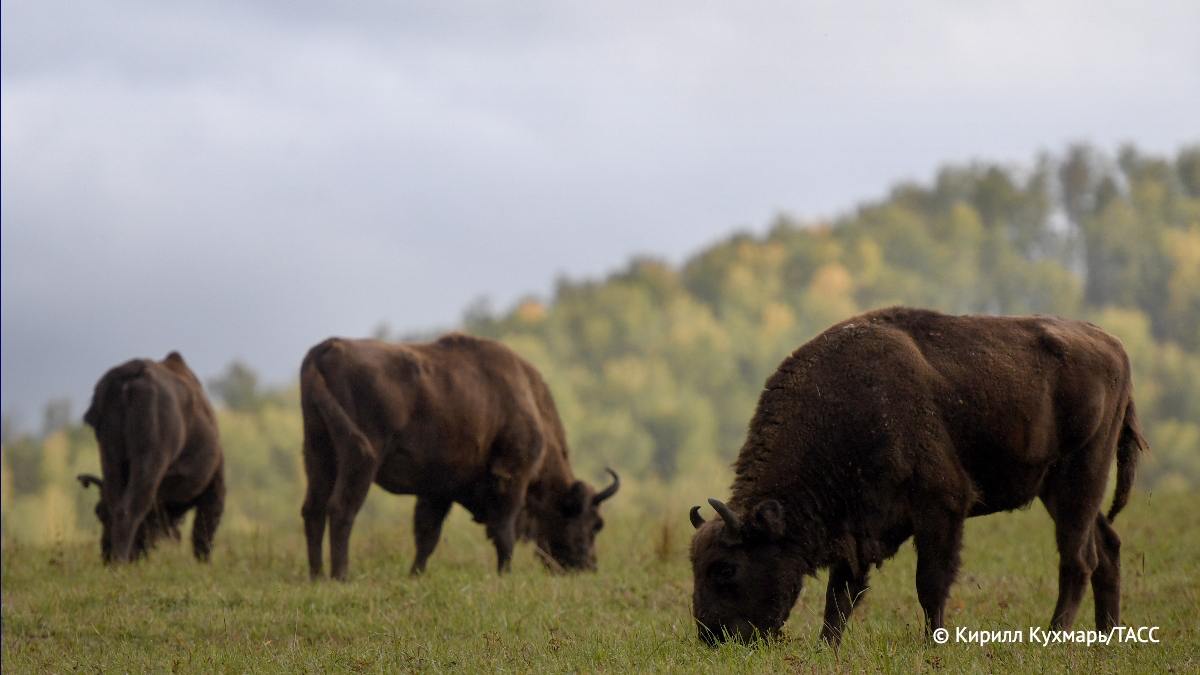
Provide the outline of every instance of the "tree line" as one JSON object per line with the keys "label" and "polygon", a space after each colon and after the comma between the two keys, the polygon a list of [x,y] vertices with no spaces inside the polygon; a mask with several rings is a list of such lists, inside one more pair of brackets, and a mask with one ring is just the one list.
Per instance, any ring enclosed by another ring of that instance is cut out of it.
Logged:
{"label": "tree line", "polygon": [[[1129,145],[1112,154],[1079,144],[1058,155],[1043,154],[1025,167],[980,163],[944,166],[928,184],[905,183],[829,222],[808,222],[781,215],[764,233],[738,233],[693,255],[680,265],[640,256],[602,280],[559,279],[549,297],[528,297],[498,312],[481,301],[465,311],[460,329],[504,341],[542,370],[553,392],[568,432],[573,464],[582,475],[595,476],[608,464],[633,480],[669,483],[700,473],[725,471],[735,457],[764,380],[790,351],[837,321],[871,308],[903,303],[957,313],[1049,313],[1092,321],[1121,338],[1132,359],[1137,406],[1153,450],[1140,467],[1139,483],[1149,490],[1188,490],[1200,483],[1200,146],[1185,147],[1172,156],[1148,155]],[[217,401],[231,494],[226,520],[232,528],[297,527],[304,483],[297,385],[264,390],[249,365],[235,362],[208,386]],[[43,434],[5,434],[2,458],[4,536],[34,540],[92,531],[94,495],[84,495],[71,477],[99,466],[92,433],[51,404]]]}

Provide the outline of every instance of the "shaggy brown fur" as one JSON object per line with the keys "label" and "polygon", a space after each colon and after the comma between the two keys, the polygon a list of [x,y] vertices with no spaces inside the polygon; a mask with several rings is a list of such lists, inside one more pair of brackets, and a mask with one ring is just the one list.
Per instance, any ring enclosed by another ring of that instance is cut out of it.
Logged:
{"label": "shaggy brown fur", "polygon": [[86,473],[77,477],[83,486],[98,485],[102,496],[95,511],[102,524],[101,550],[104,562],[122,562],[144,555],[161,537],[179,538],[178,524],[189,509],[197,510],[192,531],[193,552],[198,559],[207,561],[224,505],[223,458],[214,413],[197,378],[177,352],[171,352],[162,362],[139,358],[110,369],[98,382],[84,420],[95,432],[100,448],[103,479]]}
{"label": "shaggy brown fur", "polygon": [[[945,601],[959,565],[963,521],[968,517],[1015,509],[1040,498],[1053,518],[1060,557],[1059,597],[1050,622],[1054,628],[1070,628],[1089,579],[1095,596],[1097,627],[1103,630],[1119,623],[1119,540],[1110,523],[1129,497],[1138,451],[1146,449],[1133,404],[1129,361],[1119,341],[1092,324],[1051,317],[948,316],[923,310],[890,307],[838,323],[790,355],[766,383],[739,457],[729,506],[709,500],[722,516],[705,523],[693,508],[694,614],[701,637],[709,641],[776,633],[785,622],[805,576],[830,567],[822,638],[836,645],[855,603],[868,588],[868,569],[890,557],[911,535],[918,553],[916,585],[928,632],[943,626]],[[1107,517],[1099,510],[1114,454],[1118,465],[1117,491]]]}
{"label": "shaggy brown fur", "polygon": [[348,567],[348,543],[353,522],[372,482],[392,493],[418,495],[413,521],[418,552],[410,572],[420,574],[439,540],[442,523],[452,503],[462,504],[486,529],[496,548],[500,572],[507,569],[517,535],[534,539],[549,559],[546,563],[568,569],[594,569],[594,537],[603,524],[597,507],[617,490],[617,481],[600,493],[574,478],[568,461],[565,434],[548,388],[535,368],[498,342],[453,333],[428,344],[394,344],[371,340],[328,339],[310,350],[301,367],[301,399],[304,422],[304,454],[308,485],[303,510],[311,576],[321,575],[323,538],[327,520],[330,528],[331,576],[344,580]]}

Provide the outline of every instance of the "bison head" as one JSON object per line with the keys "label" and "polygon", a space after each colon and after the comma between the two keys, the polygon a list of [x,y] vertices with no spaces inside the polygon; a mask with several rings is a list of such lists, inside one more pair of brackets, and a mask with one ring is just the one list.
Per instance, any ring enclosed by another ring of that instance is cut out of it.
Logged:
{"label": "bison head", "polygon": [[594,545],[596,535],[602,529],[604,522],[599,513],[599,505],[618,491],[620,484],[619,476],[611,469],[605,469],[612,477],[612,483],[599,493],[582,481],[575,481],[542,516],[541,521],[538,525],[538,545],[543,554],[543,560],[550,568],[560,568],[565,571],[586,570],[595,570],[596,564]]}
{"label": "bison head", "polygon": [[717,499],[708,500],[721,517],[705,522],[700,515],[698,505],[691,510],[691,522],[697,530],[692,542],[690,554],[694,575],[693,612],[700,638],[709,645],[730,638],[744,642],[777,636],[799,594],[802,574],[786,561],[782,545],[786,528],[782,505],[776,500],[765,500],[740,516]]}

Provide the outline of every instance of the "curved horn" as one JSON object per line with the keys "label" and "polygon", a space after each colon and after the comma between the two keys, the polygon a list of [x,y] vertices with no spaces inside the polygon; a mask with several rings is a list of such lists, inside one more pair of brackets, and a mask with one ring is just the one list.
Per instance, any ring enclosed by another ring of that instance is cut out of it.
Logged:
{"label": "curved horn", "polygon": [[602,491],[596,494],[593,498],[593,504],[598,505],[602,502],[611,497],[617,492],[620,486],[620,480],[618,474],[610,468],[605,469],[611,475],[613,480],[611,484]]}
{"label": "curved horn", "polygon": [[699,512],[701,507],[699,506],[693,506],[690,511],[689,515],[691,523],[698,530],[705,522]]}
{"label": "curved horn", "polygon": [[102,479],[92,474],[78,474],[77,479],[83,488],[87,488],[91,485],[95,485],[102,488],[103,483]]}
{"label": "curved horn", "polygon": [[726,526],[735,532],[740,531],[741,525],[740,518],[726,505],[722,502],[714,498],[709,498],[708,502],[717,512],[725,522]]}

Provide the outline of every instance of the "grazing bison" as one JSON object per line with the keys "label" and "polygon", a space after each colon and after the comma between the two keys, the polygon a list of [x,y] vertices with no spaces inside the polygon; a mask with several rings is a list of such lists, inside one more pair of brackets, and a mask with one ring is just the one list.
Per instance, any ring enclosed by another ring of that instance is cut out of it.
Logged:
{"label": "grazing bison", "polygon": [[214,413],[198,380],[178,353],[172,351],[164,360],[134,359],[109,370],[96,385],[90,406],[82,419],[93,428],[99,445],[103,479],[87,473],[77,477],[84,488],[98,484],[102,496],[95,510],[102,525],[101,549],[104,562],[124,562],[143,555],[162,537],[179,538],[178,524],[189,509],[196,509],[192,532],[193,552],[198,559],[207,561],[224,504],[223,459]]}
{"label": "grazing bison", "polygon": [[612,471],[613,484],[599,493],[574,478],[568,461],[565,434],[548,387],[535,368],[500,343],[453,333],[428,344],[395,344],[372,340],[328,339],[308,351],[301,369],[301,402],[304,421],[304,456],[308,487],[303,509],[311,576],[321,575],[324,530],[329,521],[332,577],[343,580],[347,575],[349,539],[353,521],[373,482],[391,493],[417,495],[414,522],[417,554],[410,573],[421,574],[439,539],[442,523],[452,503],[458,502],[483,524],[497,551],[499,571],[507,570],[517,535],[535,540],[550,564],[566,569],[594,569],[594,537],[603,524],[597,507],[616,492],[620,481]]}
{"label": "grazing bison", "polygon": [[[708,500],[720,517],[704,522],[695,506],[690,517],[697,530],[690,549],[694,576],[693,612],[701,638],[708,641],[776,634],[787,619],[805,576],[830,567],[822,638],[837,645],[850,612],[868,587],[868,569],[890,557],[911,535],[917,550],[916,586],[928,633],[944,626],[944,604],[958,567],[965,518],[1019,508],[1040,497],[1054,521],[1060,559],[1058,600],[1051,619],[1053,629],[1070,628],[1089,580],[1095,597],[1097,627],[1103,631],[1119,623],[1119,540],[1110,523],[1129,498],[1138,452],[1146,449],[1132,400],[1129,361],[1119,341],[1092,324],[1051,317],[948,316],[929,311],[891,307],[838,323],[792,353],[767,381],[738,458],[730,503]],[[1116,493],[1107,517],[1099,510],[1115,453],[1118,470]]]}

